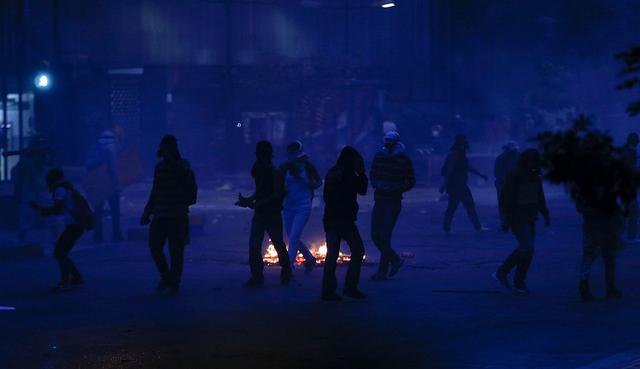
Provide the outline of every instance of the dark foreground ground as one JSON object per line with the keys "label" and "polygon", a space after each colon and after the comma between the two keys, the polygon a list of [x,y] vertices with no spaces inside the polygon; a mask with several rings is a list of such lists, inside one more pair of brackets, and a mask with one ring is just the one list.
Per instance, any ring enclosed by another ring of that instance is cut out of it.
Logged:
{"label": "dark foreground ground", "polygon": [[[15,307],[16,311],[0,311],[0,369],[111,368],[455,368],[630,368],[640,357],[640,248],[627,248],[619,257],[619,285],[625,297],[617,302],[600,299],[587,305],[579,302],[576,289],[580,248],[580,227],[571,202],[556,189],[549,196],[554,225],[540,231],[536,258],[529,277],[530,296],[516,296],[500,291],[490,276],[514,244],[512,237],[493,231],[476,235],[461,208],[454,223],[456,235],[444,237],[440,225],[444,204],[439,202],[435,190],[419,188],[408,195],[394,239],[397,248],[414,256],[395,279],[380,283],[367,280],[376,266],[365,266],[361,288],[371,296],[366,302],[322,303],[319,299],[321,269],[306,276],[298,271],[294,285],[282,287],[277,283],[278,268],[269,267],[265,289],[248,291],[239,287],[248,275],[246,249],[250,212],[230,206],[239,188],[225,183],[208,183],[201,193],[201,204],[193,211],[206,217],[205,236],[195,237],[187,252],[183,288],[179,297],[165,297],[154,294],[157,276],[143,241],[93,246],[88,236],[72,255],[88,281],[82,289],[62,294],[52,294],[46,289],[56,281],[57,269],[51,257],[0,263],[0,305]],[[481,216],[492,230],[498,226],[493,194],[489,189],[475,190]],[[123,204],[126,224],[133,225],[147,188],[140,186],[127,190]],[[369,236],[370,195],[363,203],[360,222],[370,261],[378,258]],[[320,224],[321,208],[316,208],[306,238],[313,243],[322,239]],[[596,265],[593,281],[594,294],[603,295],[602,264]]]}

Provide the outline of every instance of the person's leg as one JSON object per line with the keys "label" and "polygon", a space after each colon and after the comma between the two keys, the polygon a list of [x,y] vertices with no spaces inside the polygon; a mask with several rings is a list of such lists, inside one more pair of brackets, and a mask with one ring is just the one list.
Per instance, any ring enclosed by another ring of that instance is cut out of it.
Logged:
{"label": "person's leg", "polygon": [[588,301],[593,299],[590,290],[589,283],[589,279],[592,266],[596,258],[597,240],[597,231],[594,225],[589,223],[585,220],[583,227],[583,252],[580,269],[580,277],[579,290],[582,301]]}
{"label": "person's leg", "polygon": [[461,200],[467,212],[469,218],[473,225],[476,230],[483,229],[479,219],[478,215],[476,211],[475,205],[472,193],[469,187],[465,185],[465,189],[462,193]]}
{"label": "person's leg", "polygon": [[283,217],[284,229],[287,237],[288,245],[288,251],[289,257],[292,267],[295,266],[297,251],[293,246],[294,242],[292,240],[292,229],[295,216],[295,211],[290,209],[284,209],[283,212]]}
{"label": "person's leg", "polygon": [[82,280],[82,276],[69,257],[69,254],[84,231],[82,227],[77,225],[67,225],[57,241],[54,251],[54,255],[58,261],[60,270],[60,284],[68,284],[70,280],[75,282],[79,282]]}
{"label": "person's leg", "polygon": [[264,278],[263,275],[263,268],[264,268],[262,256],[262,246],[264,238],[265,226],[263,217],[254,213],[251,226],[249,245],[249,261],[252,280],[258,282],[262,282]]}
{"label": "person's leg", "polygon": [[291,277],[291,264],[284,240],[282,218],[281,214],[279,213],[270,214],[267,222],[267,226],[266,230],[278,254],[279,260],[279,265],[282,267],[280,276],[283,283],[288,282]]}
{"label": "person's leg", "polygon": [[184,259],[184,250],[188,240],[189,224],[189,220],[187,216],[177,219],[168,225],[168,243],[171,260],[170,265],[170,283],[173,288],[179,288],[183,269]]}
{"label": "person's leg", "polygon": [[444,225],[443,227],[445,232],[450,232],[452,223],[453,217],[457,208],[461,201],[461,196],[460,191],[449,191],[448,198],[448,205],[444,217]]}
{"label": "person's leg", "polygon": [[504,261],[498,269],[497,275],[501,278],[499,279],[506,278],[513,268],[520,264],[526,256],[527,252],[527,232],[525,224],[516,224],[512,226],[512,232],[517,242],[517,247],[511,253]]}
{"label": "person's leg", "polygon": [[327,252],[324,267],[323,276],[322,295],[325,297],[335,295],[337,287],[336,270],[337,261],[339,254],[341,240],[340,233],[336,228],[325,229],[326,234]]}
{"label": "person's leg", "polygon": [[105,203],[101,202],[94,205],[95,222],[94,227],[94,235],[93,240],[100,243],[103,239],[103,225],[104,209]]}
{"label": "person's leg", "polygon": [[382,202],[376,201],[373,208],[371,220],[371,237],[374,244],[380,252],[380,257],[378,270],[376,274],[373,278],[385,278],[388,272],[388,265],[390,261],[388,258],[388,254],[384,248],[384,221],[386,208]]}
{"label": "person's leg", "polygon": [[514,284],[517,289],[526,289],[525,279],[533,259],[534,251],[535,229],[535,223],[524,224],[518,241],[522,250],[522,256],[516,267],[516,270],[514,278]]}
{"label": "person's leg", "polygon": [[315,266],[316,259],[311,253],[307,245],[301,239],[302,234],[310,218],[311,212],[311,208],[307,209],[303,209],[297,212],[296,217],[295,215],[292,231],[292,233],[297,234],[297,244],[296,249],[302,254],[304,258],[306,263],[311,263]]}
{"label": "person's leg", "polygon": [[610,298],[617,298],[622,296],[616,285],[616,273],[615,269],[616,265],[616,254],[619,246],[623,222],[617,223],[613,220],[610,219],[606,225],[606,231],[603,241],[601,245],[602,249],[602,255],[604,264],[605,274],[606,295]]}
{"label": "person's leg", "polygon": [[123,237],[121,232],[120,219],[121,214],[120,213],[120,193],[115,193],[108,199],[112,218],[112,235],[113,241],[117,242],[122,241]]}
{"label": "person's leg", "polygon": [[349,247],[351,252],[351,257],[346,275],[344,290],[353,292],[358,290],[358,285],[360,277],[361,266],[364,258],[365,252],[364,245],[358,229],[355,223],[352,223],[345,228],[343,236]]}
{"label": "person's leg", "polygon": [[161,278],[161,284],[169,286],[171,279],[170,272],[163,249],[167,236],[168,222],[158,219],[153,219],[149,229],[149,246],[150,252]]}

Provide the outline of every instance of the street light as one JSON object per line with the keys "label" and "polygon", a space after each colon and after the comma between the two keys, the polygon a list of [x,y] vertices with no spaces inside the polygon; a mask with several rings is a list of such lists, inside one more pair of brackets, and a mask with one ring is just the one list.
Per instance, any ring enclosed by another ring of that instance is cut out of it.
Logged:
{"label": "street light", "polygon": [[378,0],[380,1],[376,1],[371,4],[375,7],[380,7],[384,9],[389,9],[395,7],[396,5],[394,1],[382,0]]}
{"label": "street light", "polygon": [[51,78],[49,74],[44,72],[38,72],[34,80],[35,87],[40,90],[46,90],[50,88],[51,84]]}

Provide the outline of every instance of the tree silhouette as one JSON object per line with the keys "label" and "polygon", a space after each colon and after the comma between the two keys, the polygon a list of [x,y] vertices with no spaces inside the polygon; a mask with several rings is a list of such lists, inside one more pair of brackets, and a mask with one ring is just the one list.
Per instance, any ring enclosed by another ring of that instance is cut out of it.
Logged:
{"label": "tree silhouette", "polygon": [[593,128],[591,120],[583,115],[574,120],[572,129],[553,132],[548,131],[540,134],[534,139],[539,145],[545,171],[545,178],[551,182],[567,186],[571,192],[572,197],[580,206],[598,210],[604,213],[613,213],[619,210],[623,210],[636,197],[636,187],[640,184],[636,171],[623,158],[622,148],[614,146],[613,139],[608,133],[599,131]]}
{"label": "tree silhouette", "polygon": [[[636,87],[640,87],[640,46],[636,46],[627,51],[616,55],[617,59],[622,61],[625,65],[621,72],[621,76],[626,79],[618,86],[618,89],[631,90]],[[632,116],[640,114],[640,100],[631,103],[626,111]]]}

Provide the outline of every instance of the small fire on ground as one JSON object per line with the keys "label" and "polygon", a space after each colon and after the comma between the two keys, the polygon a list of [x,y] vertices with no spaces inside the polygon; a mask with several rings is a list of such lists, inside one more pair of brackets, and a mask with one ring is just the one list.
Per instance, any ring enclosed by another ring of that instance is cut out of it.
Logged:
{"label": "small fire on ground", "polygon": [[[310,248],[311,253],[316,259],[316,264],[320,265],[325,263],[327,252],[327,248],[326,243],[323,243],[319,245],[312,245]],[[264,263],[268,265],[277,265],[279,260],[278,255],[273,244],[270,240],[268,247],[263,257]],[[339,252],[337,263],[346,263],[350,261],[352,255]],[[302,265],[305,263],[305,259],[301,253],[298,253],[296,257],[296,265]]]}

